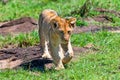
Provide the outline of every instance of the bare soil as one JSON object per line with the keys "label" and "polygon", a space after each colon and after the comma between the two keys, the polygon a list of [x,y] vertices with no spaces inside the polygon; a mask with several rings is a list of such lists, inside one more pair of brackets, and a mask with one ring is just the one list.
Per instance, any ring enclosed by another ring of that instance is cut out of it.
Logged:
{"label": "bare soil", "polygon": [[[44,70],[45,66],[47,67],[45,68],[51,69],[53,66],[52,59],[44,59],[40,56],[42,56],[42,51],[40,46],[32,46],[34,47],[20,48],[21,47],[10,49],[4,49],[0,50],[0,69],[11,69],[19,67],[24,67],[26,69],[31,69],[36,68]],[[78,58],[78,55],[82,55],[86,52],[90,50],[90,48],[88,48],[84,47],[86,48],[74,47],[73,48],[75,55],[73,59],[76,60],[74,59]]]}
{"label": "bare soil", "polygon": [[0,24],[0,34],[4,36],[5,35],[15,35],[21,33],[21,32],[24,33],[30,32],[36,29],[37,27],[37,21],[35,19],[28,17],[24,17],[19,19],[18,19],[6,22]]}
{"label": "bare soil", "polygon": [[88,25],[90,26],[79,27],[79,26],[74,29],[73,33],[76,34],[87,32],[96,32],[100,30],[106,30],[111,32],[120,31],[120,27],[116,27],[106,26],[102,26],[92,25]]}
{"label": "bare soil", "polygon": [[114,10],[110,10],[101,8],[96,8],[95,10],[102,13],[110,13],[115,15],[119,17],[120,19],[120,12]]}

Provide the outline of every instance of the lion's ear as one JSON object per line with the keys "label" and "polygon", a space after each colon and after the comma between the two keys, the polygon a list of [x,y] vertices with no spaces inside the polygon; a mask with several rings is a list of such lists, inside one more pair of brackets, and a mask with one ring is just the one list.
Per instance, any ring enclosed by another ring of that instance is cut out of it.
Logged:
{"label": "lion's ear", "polygon": [[55,29],[56,28],[58,27],[58,22],[54,19],[53,18],[50,22],[51,27]]}
{"label": "lion's ear", "polygon": [[71,17],[71,18],[68,19],[70,25],[73,29],[76,25],[76,18]]}

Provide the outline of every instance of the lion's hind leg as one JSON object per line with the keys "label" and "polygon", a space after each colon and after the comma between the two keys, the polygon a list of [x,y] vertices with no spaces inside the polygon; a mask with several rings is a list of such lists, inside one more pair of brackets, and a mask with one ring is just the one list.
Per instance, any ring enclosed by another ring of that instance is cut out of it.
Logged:
{"label": "lion's hind leg", "polygon": [[48,50],[48,41],[47,41],[43,32],[42,30],[40,33],[40,44],[42,48],[42,53],[43,53],[42,57],[45,58],[51,58],[51,57]]}
{"label": "lion's hind leg", "polygon": [[42,57],[45,58],[51,58],[51,57],[48,50],[48,43],[45,39],[45,41],[43,45],[43,53]]}

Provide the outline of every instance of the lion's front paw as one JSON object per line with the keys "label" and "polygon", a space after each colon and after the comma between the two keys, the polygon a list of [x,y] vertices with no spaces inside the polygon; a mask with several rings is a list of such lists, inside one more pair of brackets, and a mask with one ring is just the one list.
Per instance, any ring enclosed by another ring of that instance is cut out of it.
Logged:
{"label": "lion's front paw", "polygon": [[57,70],[65,69],[63,64],[57,64],[59,65],[54,68]]}
{"label": "lion's front paw", "polygon": [[59,70],[66,69],[64,67],[56,67],[55,70]]}
{"label": "lion's front paw", "polygon": [[42,56],[42,58],[50,58],[52,57],[48,54],[44,53]]}

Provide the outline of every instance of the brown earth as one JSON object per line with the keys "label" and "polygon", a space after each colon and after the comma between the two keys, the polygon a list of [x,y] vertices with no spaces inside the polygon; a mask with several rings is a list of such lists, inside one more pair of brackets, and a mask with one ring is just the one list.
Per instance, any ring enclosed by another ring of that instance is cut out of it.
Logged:
{"label": "brown earth", "polygon": [[36,29],[37,27],[37,21],[35,19],[28,17],[24,17],[19,19],[13,20],[8,22],[0,23],[0,34],[3,35],[14,35],[18,34],[22,32],[23,33],[31,32],[31,31]]}
{"label": "brown earth", "polygon": [[73,32],[75,34],[87,32],[96,32],[100,30],[106,30],[112,32],[120,30],[120,27],[116,27],[106,26],[98,26],[94,25],[90,25],[88,26],[80,27],[76,27]]}
{"label": "brown earth", "polygon": [[[4,49],[0,50],[0,69],[8,69],[6,68],[10,69],[15,68],[19,66],[19,67],[21,66],[27,69],[38,68],[42,69],[46,68],[44,66],[49,69],[49,68],[53,67],[52,60],[53,59],[44,59],[40,56],[42,56],[42,51],[40,46],[32,46],[34,47],[21,48],[17,47],[19,48],[8,49]],[[79,55],[83,55],[83,53],[84,53],[90,50],[91,49],[86,47],[82,48],[83,47],[79,48],[81,47],[73,47],[73,48],[75,55],[73,59],[74,61],[77,57],[78,58]]]}
{"label": "brown earth", "polygon": [[101,13],[110,13],[115,15],[119,17],[120,19],[120,12],[114,10],[110,10],[101,8],[96,8],[95,10]]}

